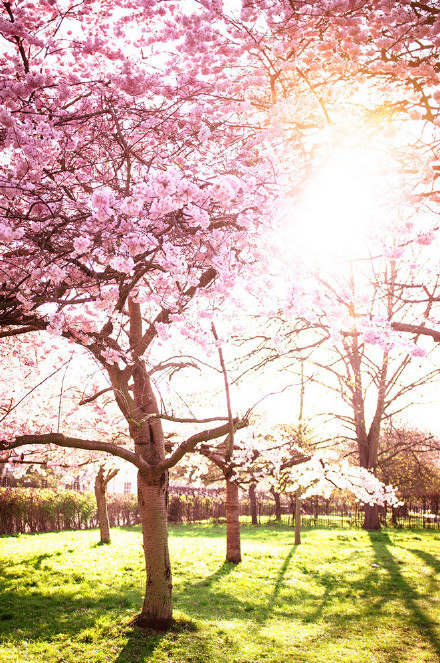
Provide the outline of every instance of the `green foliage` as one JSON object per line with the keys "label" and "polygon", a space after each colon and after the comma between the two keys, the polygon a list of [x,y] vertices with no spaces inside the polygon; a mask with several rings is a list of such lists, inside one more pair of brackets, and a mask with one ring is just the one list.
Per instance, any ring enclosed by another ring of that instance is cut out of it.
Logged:
{"label": "green foliage", "polygon": [[133,494],[115,494],[107,493],[107,503],[109,519],[111,526],[117,526],[134,524],[140,522],[139,510],[137,496]]}
{"label": "green foliage", "polygon": [[243,527],[243,563],[235,565],[224,562],[224,525],[171,525],[171,552],[174,563],[175,609],[176,623],[169,633],[144,632],[130,624],[141,606],[144,577],[140,529],[136,527],[117,529],[112,533],[113,546],[97,546],[95,530],[1,538],[0,545],[0,663],[105,663],[206,663],[214,659],[227,663],[333,663],[339,659],[352,663],[434,663],[440,660],[440,575],[439,532],[387,530],[372,535],[360,530],[314,530],[303,533],[303,545],[294,547],[292,528]]}
{"label": "green foliage", "polygon": [[170,523],[195,522],[212,518],[218,518],[225,515],[225,498],[190,494],[181,494],[179,495],[171,495],[168,510],[168,515]]}
{"label": "green foliage", "polygon": [[440,494],[440,468],[438,464],[438,451],[436,454],[437,458],[433,459],[427,454],[423,455],[400,454],[389,460],[385,471],[379,472],[379,476],[389,483],[398,487],[400,495],[406,499],[413,499],[416,497],[420,497]]}
{"label": "green foliage", "polygon": [[[96,500],[93,492],[59,491],[48,489],[18,488],[0,488],[0,534],[55,531],[70,529],[86,529],[97,525],[96,514]],[[134,524],[139,522],[139,513],[136,495],[107,494],[107,500],[110,525],[114,526]]]}
{"label": "green foliage", "polygon": [[412,500],[440,494],[440,471],[439,460],[440,441],[425,432],[405,427],[396,427],[389,425],[384,431],[381,439],[379,456],[378,475],[380,479],[386,483],[390,483],[398,488],[401,496],[406,499]]}
{"label": "green foliage", "polygon": [[56,491],[49,489],[17,488],[0,488],[0,534],[11,533],[40,532],[67,529],[75,529],[89,526],[96,511],[96,502],[93,493],[82,493],[71,491]]}

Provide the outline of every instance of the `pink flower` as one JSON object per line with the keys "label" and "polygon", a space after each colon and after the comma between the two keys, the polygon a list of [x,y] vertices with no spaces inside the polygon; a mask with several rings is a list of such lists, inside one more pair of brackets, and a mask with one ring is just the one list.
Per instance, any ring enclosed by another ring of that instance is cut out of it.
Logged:
{"label": "pink flower", "polygon": [[75,253],[79,254],[86,253],[90,248],[92,243],[90,239],[86,237],[82,236],[77,238],[76,238],[73,243]]}
{"label": "pink flower", "polygon": [[428,352],[424,349],[418,346],[415,346],[411,349],[410,354],[413,357],[425,357],[427,353]]}
{"label": "pink flower", "polygon": [[430,245],[433,241],[435,236],[433,231],[426,231],[428,232],[421,233],[417,236],[416,240],[418,244],[423,245]]}
{"label": "pink flower", "polygon": [[117,271],[128,274],[133,270],[134,266],[134,262],[132,258],[125,259],[119,256],[110,259],[109,265]]}

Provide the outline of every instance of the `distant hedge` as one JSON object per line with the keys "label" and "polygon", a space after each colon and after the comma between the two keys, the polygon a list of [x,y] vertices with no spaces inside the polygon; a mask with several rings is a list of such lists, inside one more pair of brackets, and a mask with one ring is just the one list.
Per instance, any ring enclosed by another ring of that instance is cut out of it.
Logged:
{"label": "distant hedge", "polygon": [[[98,526],[96,511],[96,500],[93,492],[61,491],[49,489],[8,487],[0,489],[0,534],[7,534],[31,532],[59,531],[69,529],[86,529]],[[171,494],[169,498],[168,513],[169,521],[174,523],[191,522],[212,518],[216,519],[225,517],[225,504],[223,498],[189,494]],[[132,525],[140,522],[139,511],[136,494],[114,494],[108,493],[107,498],[108,511],[110,526]]]}
{"label": "distant hedge", "polygon": [[[85,529],[97,526],[96,509],[96,500],[93,492],[57,491],[49,489],[23,488],[0,488],[0,534],[54,531],[73,529]],[[135,495],[108,494],[108,507],[110,526],[136,524],[139,520],[137,502]]]}

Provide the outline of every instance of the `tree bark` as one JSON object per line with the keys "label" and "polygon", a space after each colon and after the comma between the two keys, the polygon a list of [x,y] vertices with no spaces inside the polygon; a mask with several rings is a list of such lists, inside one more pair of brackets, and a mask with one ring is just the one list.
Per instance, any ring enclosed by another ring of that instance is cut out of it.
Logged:
{"label": "tree bark", "polygon": [[0,462],[0,485],[2,485],[3,477],[6,476],[6,463],[2,462]]}
{"label": "tree bark", "polygon": [[271,490],[273,496],[275,501],[275,519],[278,521],[282,520],[281,519],[281,506],[280,493],[274,490]]}
{"label": "tree bark", "polygon": [[[347,354],[353,375],[352,402],[360,466],[374,472],[376,468],[381,425],[384,413],[387,384],[388,354],[384,352],[378,380],[376,409],[369,429],[367,433],[365,410],[365,401],[362,386],[362,374],[361,367],[362,357],[357,339],[353,339],[351,348],[346,345]],[[367,530],[379,530],[380,526],[378,506],[364,503],[364,521],[362,527]]]}
{"label": "tree bark", "polygon": [[258,524],[257,510],[256,489],[256,483],[251,483],[249,487],[249,495],[250,505],[251,517],[251,521],[254,526]]}
{"label": "tree bark", "polygon": [[239,511],[239,490],[238,485],[226,477],[226,549],[226,561],[231,562],[236,564],[241,562],[241,547],[240,534]]}
{"label": "tree bark", "polygon": [[299,487],[296,492],[295,497],[295,534],[294,545],[298,545],[301,544],[301,488]]}
{"label": "tree bark", "polygon": [[165,631],[172,623],[172,577],[168,545],[167,512],[167,481],[165,475],[157,483],[152,483],[139,472],[138,477],[138,499],[141,519],[146,570],[146,590],[142,610],[136,621],[137,625]]}
{"label": "tree bark", "polygon": [[107,484],[104,480],[104,472],[103,467],[100,467],[95,479],[94,489],[97,503],[97,514],[100,533],[100,542],[103,544],[107,544],[111,543],[110,531],[107,506],[106,494]]}
{"label": "tree bark", "polygon": [[[363,529],[368,530],[380,530],[381,528],[379,517],[379,509],[377,504],[371,505],[365,502],[364,507],[364,520],[362,526]],[[370,463],[370,459],[363,462],[362,456],[360,466],[373,471],[375,466],[371,467]]]}
{"label": "tree bark", "polygon": [[364,504],[364,520],[362,528],[368,530],[379,530],[381,529],[379,517],[379,508],[377,504],[372,505],[368,504]]}

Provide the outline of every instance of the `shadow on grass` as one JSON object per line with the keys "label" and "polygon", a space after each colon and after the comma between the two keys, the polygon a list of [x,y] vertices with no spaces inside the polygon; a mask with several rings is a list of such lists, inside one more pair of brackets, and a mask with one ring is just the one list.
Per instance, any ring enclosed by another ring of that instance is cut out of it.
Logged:
{"label": "shadow on grass", "polygon": [[[33,567],[37,570],[40,569],[43,561],[55,557],[59,557],[63,554],[59,551],[56,551],[52,553],[45,553],[37,555],[27,558],[25,563]],[[22,571],[15,573],[10,571],[10,567],[14,565],[9,562],[7,563],[0,563],[0,577],[2,581],[7,583],[8,579],[13,580],[22,576]],[[0,591],[1,589],[1,583],[0,585]]]}
{"label": "shadow on grass", "polygon": [[[293,557],[298,547],[292,546],[283,562],[278,566],[275,577],[268,577],[264,582],[264,591],[258,590],[260,579],[256,580],[255,591],[252,590],[252,579],[243,574],[241,565],[225,562],[210,576],[196,583],[177,585],[174,592],[176,607],[195,619],[201,619],[213,623],[234,620],[249,623],[249,628],[259,629],[272,615],[276,610],[278,614],[291,618],[298,602],[297,597],[286,605],[286,595],[290,597],[292,592],[298,595],[298,590],[289,585],[285,578]],[[300,600],[309,601],[312,595],[308,590],[302,590]],[[228,584],[222,586],[217,584],[231,574]]]}
{"label": "shadow on grass", "polygon": [[228,619],[240,619],[249,612],[254,611],[254,604],[251,597],[245,600],[241,600],[233,596],[227,591],[215,587],[219,581],[237,569],[236,565],[225,561],[217,571],[201,581],[186,584],[185,582],[177,584],[174,589],[174,602],[176,607],[192,618],[212,621]]}
{"label": "shadow on grass", "polygon": [[40,583],[32,581],[23,584],[19,591],[15,589],[5,590],[3,583],[0,583],[1,606],[0,611],[0,634],[17,640],[50,640],[59,634],[74,638],[81,635],[81,632],[93,627],[98,619],[105,613],[112,613],[119,618],[122,608],[135,610],[139,602],[139,593],[128,589],[126,593],[106,591],[104,595],[99,593],[94,597],[86,597],[78,596],[70,587],[63,590],[62,586],[48,593],[40,590]]}
{"label": "shadow on grass", "polygon": [[440,560],[429,553],[421,550],[408,548],[408,551],[416,555],[420,558],[429,566],[431,566],[435,573],[440,573]]}
{"label": "shadow on grass", "polygon": [[293,546],[286,557],[283,564],[278,573],[272,593],[265,607],[261,612],[261,621],[264,622],[269,618],[273,611],[278,599],[285,577],[288,568],[292,558],[294,554],[297,550],[299,546]]}
{"label": "shadow on grass", "polygon": [[[139,590],[133,585],[125,587],[115,587],[103,586],[98,579],[91,579],[83,586],[84,578],[81,570],[59,570],[43,564],[43,562],[61,556],[63,552],[55,551],[34,556],[16,564],[12,561],[0,568],[0,636],[18,642],[23,640],[42,641],[52,641],[60,637],[80,640],[91,637],[87,630],[94,628],[103,615],[110,614],[116,620],[120,620],[122,615],[134,612],[139,608],[140,599]],[[97,629],[105,629],[107,625],[103,621]],[[25,563],[26,570],[22,571]]]}
{"label": "shadow on grass", "polygon": [[[319,622],[322,646],[315,640],[313,646],[320,647],[323,654],[328,643],[351,632],[375,635],[387,602],[391,600],[406,613],[398,621],[390,620],[399,632],[403,625],[415,629],[439,661],[440,645],[434,623],[419,604],[427,598],[416,591],[408,584],[391,552],[392,541],[385,532],[369,534],[378,567],[371,566],[370,551],[365,557],[365,567],[357,564],[355,577],[347,573],[347,565],[363,554],[357,549],[344,550],[343,565],[331,565],[337,554],[321,564],[318,549],[313,559],[299,554],[301,549],[290,544],[274,562],[271,554],[261,555],[256,546],[255,558],[248,554],[249,565],[236,565],[224,562],[208,577],[191,582],[186,579],[185,568],[176,585],[174,593],[176,612],[184,615],[169,632],[162,634],[128,625],[128,621],[140,608],[140,589],[107,586],[88,580],[88,595],[79,596],[81,581],[72,586],[71,574],[45,568],[44,561],[61,553],[42,553],[27,560],[32,568],[32,586],[20,581],[20,568],[10,563],[8,573],[0,578],[0,633],[17,640],[57,640],[60,634],[67,640],[88,643],[88,631],[96,628],[94,637],[113,638],[113,632],[118,639],[109,660],[115,663],[136,663],[169,655],[174,660],[185,660],[200,663],[219,657],[217,651],[203,632],[196,629],[196,621],[203,620],[213,629],[217,629],[217,638],[227,644],[231,657],[240,660],[239,639],[225,632],[229,626],[223,622],[241,622],[243,630],[254,639],[264,661],[267,647],[263,631],[267,622],[281,618],[293,622]],[[380,648],[381,661],[393,662],[401,660],[402,644],[397,637],[386,652]],[[223,536],[222,526],[205,528],[183,526],[181,536],[188,536],[188,528],[198,536]],[[440,561],[425,551],[413,550],[434,572],[440,572]],[[317,638],[311,631],[304,638],[303,643]],[[268,576],[261,565],[268,561]],[[99,622],[105,613],[109,618]],[[266,535],[264,528],[257,536]],[[109,636],[112,623],[115,629]],[[131,526],[128,531],[139,531]]]}
{"label": "shadow on grass", "polygon": [[[380,565],[385,567],[388,573],[388,581],[382,590],[386,591],[387,587],[390,594],[397,594],[408,611],[408,618],[410,625],[417,629],[421,636],[428,641],[439,658],[440,656],[440,641],[435,629],[436,622],[432,621],[423,609],[419,606],[419,601],[426,598],[425,595],[419,594],[407,581],[402,574],[398,564],[391,553],[389,547],[394,545],[387,533],[383,532],[380,535],[369,533],[371,543],[376,556],[377,561]],[[416,554],[437,571],[440,569],[439,561],[426,552],[413,550],[412,552]],[[386,594],[383,599],[383,602],[387,601]]]}
{"label": "shadow on grass", "polygon": [[[93,650],[93,643],[113,641],[117,652],[111,659],[118,663],[140,663],[151,658],[158,646],[164,646],[163,642],[186,636],[190,641],[190,635],[197,627],[191,620],[180,619],[167,634],[134,627],[129,621],[139,609],[140,600],[139,589],[103,586],[99,582],[87,584],[87,595],[79,595],[83,588],[81,579],[77,584],[72,583],[71,574],[41,567],[42,560],[58,555],[54,553],[35,556],[27,560],[33,570],[24,578],[9,568],[9,573],[0,577],[0,637],[20,647],[20,642],[29,641],[53,648],[54,644],[61,650],[65,647],[69,650],[72,642],[77,652]],[[193,657],[194,662],[204,659]]]}
{"label": "shadow on grass", "polygon": [[128,632],[128,640],[114,660],[114,663],[140,663],[149,659],[158,648],[166,651],[168,656],[173,655],[173,660],[176,653],[176,643],[184,655],[186,660],[196,663],[204,663],[212,658],[209,653],[209,645],[204,637],[199,637],[197,626],[192,620],[178,618],[167,632],[158,632],[132,625]]}
{"label": "shadow on grass", "polygon": [[129,626],[127,632],[128,638],[126,643],[122,648],[114,660],[115,663],[139,663],[153,655],[155,650],[161,643],[166,634],[139,628],[135,626]]}
{"label": "shadow on grass", "polygon": [[238,567],[235,563],[224,561],[222,565],[212,574],[201,581],[192,585],[194,588],[201,587],[210,587],[222,578],[228,575]]}

